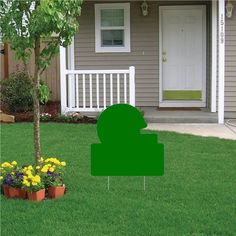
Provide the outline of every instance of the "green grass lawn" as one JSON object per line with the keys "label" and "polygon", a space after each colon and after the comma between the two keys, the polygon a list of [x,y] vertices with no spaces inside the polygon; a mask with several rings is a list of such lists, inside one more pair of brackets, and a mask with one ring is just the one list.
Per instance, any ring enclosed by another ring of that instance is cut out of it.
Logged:
{"label": "green grass lawn", "polygon": [[[165,146],[165,173],[163,177],[146,177],[146,191],[143,191],[143,177],[110,177],[110,191],[107,190],[107,177],[90,177],[90,144],[98,141],[96,134],[96,126],[91,125],[58,124],[48,123],[41,126],[43,156],[54,156],[67,161],[66,183],[68,187],[68,192],[63,198],[56,200],[49,200],[39,203],[20,200],[8,200],[1,196],[1,226],[2,236],[27,235],[43,235],[47,236],[62,235],[80,235],[84,236],[95,235],[126,235],[134,236],[141,235],[145,236],[152,235],[192,235],[196,236],[205,235],[236,235],[236,142],[232,141],[178,134],[169,132],[159,132],[159,139]],[[1,161],[17,160],[21,164],[33,161],[32,125],[23,123],[11,125],[1,125]]]}

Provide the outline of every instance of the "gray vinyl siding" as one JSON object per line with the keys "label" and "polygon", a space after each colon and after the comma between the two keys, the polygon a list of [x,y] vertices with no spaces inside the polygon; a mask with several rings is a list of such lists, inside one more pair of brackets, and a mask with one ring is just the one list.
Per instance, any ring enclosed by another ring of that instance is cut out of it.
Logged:
{"label": "gray vinyl siding", "polygon": [[228,118],[236,118],[236,12],[234,9],[233,13],[233,17],[229,19],[226,19],[226,51],[225,58],[226,56],[225,63],[225,117]]}

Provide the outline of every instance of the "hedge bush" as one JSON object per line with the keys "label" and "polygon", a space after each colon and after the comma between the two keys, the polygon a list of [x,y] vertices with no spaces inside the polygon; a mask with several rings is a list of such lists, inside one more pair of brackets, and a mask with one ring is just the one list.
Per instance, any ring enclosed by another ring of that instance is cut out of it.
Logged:
{"label": "hedge bush", "polygon": [[1,85],[0,92],[0,97],[2,102],[7,105],[12,112],[19,112],[32,110],[33,101],[32,94],[32,82],[28,76],[25,72],[19,72],[9,75],[11,76],[7,79],[2,80],[0,84]]}

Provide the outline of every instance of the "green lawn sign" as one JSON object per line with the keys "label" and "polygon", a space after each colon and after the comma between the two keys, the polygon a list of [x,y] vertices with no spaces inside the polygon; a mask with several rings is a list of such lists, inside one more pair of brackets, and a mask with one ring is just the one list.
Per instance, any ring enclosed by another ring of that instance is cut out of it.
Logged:
{"label": "green lawn sign", "polygon": [[159,143],[158,142],[156,134],[142,134],[141,129],[145,128],[147,125],[142,115],[139,110],[132,106],[127,104],[116,104],[103,111],[100,116],[97,123],[97,133],[101,143],[93,144],[91,146],[91,174],[94,176],[162,176],[164,173],[164,145]]}

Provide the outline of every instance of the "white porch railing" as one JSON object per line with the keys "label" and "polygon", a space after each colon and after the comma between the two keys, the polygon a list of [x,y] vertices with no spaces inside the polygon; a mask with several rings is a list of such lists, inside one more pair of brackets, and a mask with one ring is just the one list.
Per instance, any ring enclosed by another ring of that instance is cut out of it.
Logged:
{"label": "white porch railing", "polygon": [[62,113],[73,111],[84,112],[90,112],[101,111],[105,109],[109,106],[114,104],[125,103],[135,106],[135,69],[132,65],[128,70],[65,70],[64,73],[61,73],[61,109]]}

